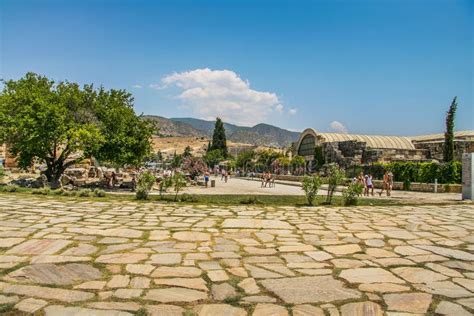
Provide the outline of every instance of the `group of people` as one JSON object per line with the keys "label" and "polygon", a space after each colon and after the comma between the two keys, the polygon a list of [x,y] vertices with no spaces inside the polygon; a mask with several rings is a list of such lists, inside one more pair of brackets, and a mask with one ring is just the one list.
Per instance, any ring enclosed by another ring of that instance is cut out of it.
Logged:
{"label": "group of people", "polygon": [[267,187],[267,184],[269,188],[270,186],[270,188],[275,186],[275,177],[269,172],[263,172],[261,178],[261,187]]}
{"label": "group of people", "polygon": [[[368,175],[364,175],[363,172],[360,172],[358,177],[355,180],[356,182],[361,184],[364,188],[363,193],[364,196],[368,196],[370,195],[374,196],[374,190],[373,175],[369,173]],[[391,192],[393,187],[393,173],[389,171],[384,172],[383,181],[381,192],[380,190],[379,195],[380,197],[384,191],[386,192],[387,196],[391,196]]]}

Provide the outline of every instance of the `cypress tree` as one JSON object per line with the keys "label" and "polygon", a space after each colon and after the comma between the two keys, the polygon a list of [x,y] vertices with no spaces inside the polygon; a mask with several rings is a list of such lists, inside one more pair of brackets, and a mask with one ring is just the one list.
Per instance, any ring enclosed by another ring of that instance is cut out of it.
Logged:
{"label": "cypress tree", "polygon": [[444,154],[444,162],[450,162],[454,160],[454,124],[455,114],[457,107],[457,97],[454,97],[446,116],[446,129],[445,133]]}
{"label": "cypress tree", "polygon": [[215,149],[221,150],[222,153],[225,158],[227,158],[228,152],[226,141],[225,129],[222,120],[218,117],[216,120],[215,127],[213,133],[211,148],[211,150],[217,150]]}

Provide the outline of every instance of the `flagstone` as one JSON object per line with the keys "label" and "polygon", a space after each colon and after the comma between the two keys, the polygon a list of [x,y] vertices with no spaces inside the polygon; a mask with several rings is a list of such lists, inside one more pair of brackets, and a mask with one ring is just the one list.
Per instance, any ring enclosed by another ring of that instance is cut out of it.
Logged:
{"label": "flagstone", "polygon": [[85,262],[90,261],[93,259],[91,257],[81,256],[76,256],[54,255],[38,255],[40,256],[35,256],[31,258],[30,262],[33,264],[46,263],[59,263],[78,262]]}
{"label": "flagstone", "polygon": [[51,288],[38,286],[26,285],[13,284],[9,284],[3,288],[3,293],[9,293],[26,296],[39,298],[47,300],[55,300],[64,302],[71,303],[89,300],[95,297],[93,293],[74,290],[69,290],[57,288]]}
{"label": "flagstone", "polygon": [[161,304],[159,305],[146,305],[145,308],[150,316],[182,316],[185,311],[185,309],[179,306],[165,304]]}
{"label": "flagstone", "polygon": [[432,295],[424,293],[402,293],[400,294],[387,294],[383,296],[383,298],[388,307],[388,310],[415,313],[426,313],[431,303]]}
{"label": "flagstone", "polygon": [[362,250],[359,245],[355,244],[347,244],[345,245],[325,246],[322,248],[326,251],[336,255],[344,255],[351,254],[362,251]]}
{"label": "flagstone", "polygon": [[211,290],[212,295],[213,299],[218,301],[222,301],[227,298],[234,297],[238,294],[237,293],[234,287],[227,283],[222,283],[220,284],[213,284]]}
{"label": "flagstone", "polygon": [[208,291],[208,289],[205,281],[201,278],[164,278],[162,279],[154,279],[154,283],[158,285],[168,285],[173,286],[182,287],[199,290],[204,291]]}
{"label": "flagstone", "polygon": [[80,244],[76,247],[73,247],[65,250],[61,255],[66,256],[85,256],[93,254],[97,252],[98,248],[92,245],[86,244]]}
{"label": "flagstone", "polygon": [[181,232],[177,232],[172,235],[173,238],[177,240],[184,241],[190,241],[195,242],[204,241],[208,241],[211,239],[211,235],[208,233],[189,231],[185,231]]}
{"label": "flagstone", "polygon": [[35,264],[26,266],[11,272],[6,277],[5,275],[4,280],[16,282],[27,283],[56,284],[54,285],[67,285],[82,281],[95,280],[100,278],[102,274],[99,270],[89,265],[72,263],[63,265],[45,264]]}
{"label": "flagstone", "polygon": [[194,308],[198,316],[213,316],[217,315],[234,316],[246,316],[247,312],[242,308],[236,307],[226,304],[207,304],[203,305],[199,305]]}
{"label": "flagstone", "polygon": [[211,270],[206,272],[209,278],[212,282],[216,282],[227,281],[229,278],[225,270]]}
{"label": "flagstone", "polygon": [[177,302],[196,302],[208,299],[208,293],[191,289],[175,287],[167,287],[169,288],[157,289],[152,289],[148,291],[144,298],[145,300],[149,300],[156,301],[164,303]]}
{"label": "flagstone", "polygon": [[260,293],[260,289],[257,284],[254,278],[247,278],[238,283],[238,286],[244,290],[246,294],[256,294]]}
{"label": "flagstone", "polygon": [[0,248],[8,248],[20,243],[24,241],[26,239],[24,238],[0,238]]}
{"label": "flagstone", "polygon": [[293,229],[293,226],[286,222],[279,220],[252,219],[225,219],[221,226],[223,228],[250,228],[273,229]]}
{"label": "flagstone", "polygon": [[469,308],[474,309],[474,297],[469,297],[471,298],[460,299],[456,301],[456,302]]}
{"label": "flagstone", "polygon": [[146,275],[150,275],[150,274],[155,268],[156,267],[150,264],[127,264],[126,267],[126,271],[132,274]]}
{"label": "flagstone", "polygon": [[450,281],[439,281],[437,282],[431,282],[424,284],[416,284],[412,285],[417,289],[429,293],[436,295],[442,295],[447,297],[456,298],[460,298],[472,296],[473,294],[461,286],[457,285]]}
{"label": "flagstone", "polygon": [[274,304],[270,304],[260,303],[258,304],[257,304],[253,313],[252,316],[265,316],[269,315],[276,316],[285,316],[289,315],[287,309],[282,306]]}
{"label": "flagstone", "polygon": [[395,252],[401,255],[406,256],[423,255],[427,255],[431,254],[430,252],[411,246],[396,246],[394,249]]}
{"label": "flagstone", "polygon": [[31,298],[27,298],[22,300],[14,306],[14,308],[22,312],[29,313],[34,313],[46,306],[48,302],[44,300]]}
{"label": "flagstone", "polygon": [[391,271],[407,281],[414,283],[428,283],[430,282],[446,280],[448,277],[444,275],[427,269],[416,267],[398,267],[400,268],[395,268],[391,270]]}
{"label": "flagstone", "polygon": [[151,276],[156,278],[171,277],[198,277],[200,276],[202,272],[200,269],[193,267],[158,267],[151,275]]}
{"label": "flagstone", "polygon": [[470,279],[462,278],[462,277],[460,278],[453,278],[453,281],[458,284],[462,286],[472,292],[474,296],[474,280]]}
{"label": "flagstone", "polygon": [[457,271],[453,269],[449,268],[439,264],[433,263],[427,263],[426,266],[427,267],[435,271],[450,277],[463,277],[463,275]]}
{"label": "flagstone", "polygon": [[457,304],[455,304],[451,302],[445,301],[441,301],[437,306],[435,311],[437,314],[444,315],[468,316],[473,315],[461,306]]}
{"label": "flagstone", "polygon": [[325,315],[323,309],[307,304],[303,304],[301,305],[295,305],[292,309],[292,315],[295,316],[323,316]]}
{"label": "flagstone", "polygon": [[128,275],[114,275],[107,284],[107,287],[110,288],[122,288],[127,287],[130,281],[130,276]]}
{"label": "flagstone", "polygon": [[44,255],[53,254],[57,252],[72,243],[72,242],[68,240],[54,239],[31,239],[26,241],[15,246],[7,251],[6,254],[34,255]]}
{"label": "flagstone", "polygon": [[343,278],[352,283],[405,283],[404,281],[398,278],[388,271],[380,268],[355,268],[353,269],[344,270],[340,273],[339,277]]}
{"label": "flagstone", "polygon": [[306,255],[317,261],[325,261],[333,258],[333,256],[328,253],[324,251],[309,251],[304,253],[306,254]]}
{"label": "flagstone", "polygon": [[379,304],[373,302],[367,301],[369,302],[361,302],[349,303],[341,306],[340,311],[341,309],[341,316],[383,316],[383,311]]}
{"label": "flagstone", "polygon": [[467,252],[455,249],[446,248],[442,247],[427,245],[418,245],[419,248],[433,252],[439,255],[451,258],[468,261],[474,261],[474,254],[471,254]]}
{"label": "flagstone", "polygon": [[0,293],[0,305],[7,304],[13,304],[18,302],[19,301],[19,297],[17,296],[9,296],[1,295]]}
{"label": "flagstone", "polygon": [[282,299],[285,303],[296,304],[309,303],[328,302],[358,298],[361,296],[360,292],[356,290],[345,288],[342,282],[334,279],[330,276],[306,276],[304,277],[285,278],[264,280],[260,283],[269,291],[272,292]]}
{"label": "flagstone", "polygon": [[56,305],[52,305],[44,308],[45,316],[104,316],[133,316],[133,314],[127,312],[115,310],[100,310],[87,308],[77,307],[67,307]]}
{"label": "flagstone", "polygon": [[118,253],[114,254],[107,254],[99,256],[95,261],[95,262],[100,263],[105,263],[124,264],[128,264],[137,263],[144,260],[148,258],[148,254],[132,253]]}
{"label": "flagstone", "polygon": [[409,291],[410,287],[402,285],[391,283],[364,283],[359,285],[359,290],[366,292],[378,292],[383,293],[402,292]]}
{"label": "flagstone", "polygon": [[75,286],[74,289],[94,290],[102,290],[105,286],[107,282],[105,281],[88,281]]}
{"label": "flagstone", "polygon": [[[120,310],[136,312],[140,309],[140,305],[138,303],[132,302],[108,302],[102,301],[104,302],[98,302],[88,303],[87,306],[89,307],[106,310]],[[92,315],[94,315],[93,312]]]}
{"label": "flagstone", "polygon": [[172,253],[168,253],[170,254],[155,254],[150,257],[150,261],[152,264],[165,265],[175,265],[180,263],[182,258],[180,254]]}
{"label": "flagstone", "polygon": [[131,299],[135,298],[140,297],[143,291],[142,289],[117,289],[113,294],[113,296],[118,298],[125,299]]}

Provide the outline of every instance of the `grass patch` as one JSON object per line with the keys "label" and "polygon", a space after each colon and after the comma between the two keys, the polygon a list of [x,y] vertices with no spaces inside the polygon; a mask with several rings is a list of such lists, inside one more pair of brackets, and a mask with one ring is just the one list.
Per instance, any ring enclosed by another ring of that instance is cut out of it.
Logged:
{"label": "grass patch", "polygon": [[[4,313],[8,313],[13,311],[14,309],[15,304],[13,303],[9,303],[11,304],[4,304],[0,305],[0,312],[3,316]],[[13,315],[12,313],[11,315]]]}

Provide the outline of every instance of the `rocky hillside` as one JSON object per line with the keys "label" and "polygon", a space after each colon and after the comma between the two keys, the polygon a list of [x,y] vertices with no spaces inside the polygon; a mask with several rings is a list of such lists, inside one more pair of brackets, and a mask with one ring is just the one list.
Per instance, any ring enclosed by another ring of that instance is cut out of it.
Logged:
{"label": "rocky hillside", "polygon": [[[226,133],[228,140],[239,143],[245,143],[260,146],[283,147],[287,146],[298,139],[300,133],[290,131],[274,126],[267,124],[259,124],[252,127],[239,126],[234,124],[224,123]],[[215,122],[192,118],[174,118],[168,119],[163,117],[150,115],[146,115],[142,118],[150,120],[156,123],[158,127],[156,134],[157,136],[178,137],[211,137],[214,127]]]}

